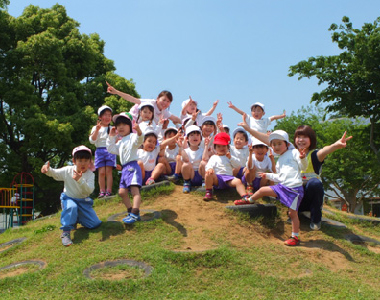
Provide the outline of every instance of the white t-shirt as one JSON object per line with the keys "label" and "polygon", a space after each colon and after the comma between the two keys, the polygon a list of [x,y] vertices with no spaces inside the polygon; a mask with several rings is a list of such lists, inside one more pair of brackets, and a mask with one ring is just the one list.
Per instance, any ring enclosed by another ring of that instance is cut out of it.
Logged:
{"label": "white t-shirt", "polygon": [[131,133],[120,140],[116,143],[117,136],[109,137],[107,139],[107,151],[110,153],[119,155],[121,164],[123,165],[131,161],[137,161],[138,159],[137,150],[142,144],[144,140],[144,132],[139,136],[135,133]]}
{"label": "white t-shirt", "polygon": [[73,177],[75,169],[76,171],[76,165],[72,166],[68,166],[58,169],[54,169],[50,167],[46,175],[53,178],[58,181],[64,181],[64,187],[63,191],[68,197],[82,199],[89,197],[94,190],[95,186],[95,177],[94,173],[90,170],[88,170],[84,173],[83,173],[81,178],[77,182]]}
{"label": "white t-shirt", "polygon": [[177,144],[176,144],[174,149],[169,149],[168,145],[165,150],[165,157],[169,163],[172,162],[176,162],[176,158],[179,153],[179,148]]}
{"label": "white t-shirt", "polygon": [[198,150],[194,151],[189,148],[184,149],[184,150],[187,154],[189,158],[189,162],[193,167],[194,171],[198,171],[200,163],[201,163],[204,149],[200,147],[199,148]]}
{"label": "white t-shirt", "polygon": [[[197,116],[195,121],[198,126],[201,126],[202,125],[202,121],[206,114],[199,113]],[[181,118],[180,118],[182,122],[185,118],[190,117],[191,119],[192,115],[193,114],[188,114],[188,113],[184,115],[181,114]],[[188,123],[192,121],[192,124],[194,124],[194,121],[190,120],[189,119]]]}
{"label": "white t-shirt", "polygon": [[247,163],[247,168],[252,169],[255,165],[256,169],[256,177],[259,178],[259,173],[268,173],[266,172],[272,173],[272,164],[271,160],[268,156],[264,156],[263,162],[256,159],[255,154],[252,154],[252,162],[251,166],[248,166],[248,160]]}
{"label": "white t-shirt", "polygon": [[267,133],[268,126],[271,124],[271,120],[268,118],[263,118],[259,120],[252,118],[254,117],[250,117],[245,121],[248,123],[249,127],[253,129],[263,133]]}
{"label": "white t-shirt", "polygon": [[231,145],[230,148],[230,152],[232,157],[233,157],[238,161],[240,168],[243,167],[245,167],[247,163],[249,155],[249,148],[246,147],[241,149],[236,149],[235,146]]}
{"label": "white t-shirt", "polygon": [[222,175],[233,175],[233,168],[238,168],[239,164],[237,160],[235,160],[232,156],[230,160],[227,156],[212,155],[206,166],[205,170],[213,169],[215,173],[215,174]]}
{"label": "white t-shirt", "polygon": [[160,146],[158,145],[156,145],[155,149],[151,152],[146,151],[142,149],[138,149],[137,153],[139,162],[140,161],[142,161],[145,169],[145,171],[151,171],[155,168],[156,164],[157,157],[160,151]]}
{"label": "white t-shirt", "polygon": [[92,140],[92,139],[91,135],[95,132],[96,128],[96,126],[93,126],[91,133],[89,137],[89,140],[91,144],[95,145],[96,148],[102,147],[106,147],[106,142],[108,135],[108,126],[104,127],[102,126],[99,131],[96,140]]}
{"label": "white t-shirt", "polygon": [[[156,99],[140,99],[141,102],[147,102],[153,104],[154,108],[154,121],[156,125],[157,123],[158,125],[161,115],[163,119],[167,119],[168,118],[172,115],[169,110],[168,108],[167,108],[163,110],[162,111],[158,109]],[[132,115],[134,120],[138,120],[137,119],[139,112],[139,108],[138,110],[139,104],[135,104],[130,110],[131,115]]]}

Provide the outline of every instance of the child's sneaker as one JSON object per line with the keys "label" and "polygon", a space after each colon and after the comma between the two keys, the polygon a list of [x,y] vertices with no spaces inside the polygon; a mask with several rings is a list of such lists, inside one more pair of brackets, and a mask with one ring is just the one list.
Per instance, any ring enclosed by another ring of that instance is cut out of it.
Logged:
{"label": "child's sneaker", "polygon": [[252,185],[248,185],[247,188],[247,193],[250,197],[251,195],[252,197],[253,193],[254,190]]}
{"label": "child's sneaker", "polygon": [[61,235],[62,242],[63,246],[69,246],[73,244],[73,243],[70,236],[70,231],[63,231]]}
{"label": "child's sneaker", "polygon": [[210,190],[206,190],[205,197],[204,195],[203,200],[208,201],[208,200],[212,200],[213,198],[212,191]]}
{"label": "child's sneaker", "polygon": [[106,196],[106,193],[101,191],[99,194],[98,198],[102,198]]}
{"label": "child's sneaker", "polygon": [[183,193],[190,193],[191,185],[191,183],[189,182],[185,182],[183,188]]}
{"label": "child's sneaker", "polygon": [[178,174],[175,174],[167,176],[167,180],[172,181],[170,182],[176,183],[178,182],[180,178]]}
{"label": "child's sneaker", "polygon": [[151,185],[155,183],[155,180],[151,177],[149,178],[148,178],[145,184],[147,185]]}
{"label": "child's sneaker", "polygon": [[113,195],[112,194],[110,191],[107,191],[105,195],[105,197],[109,197]]}
{"label": "child's sneaker", "polygon": [[131,213],[129,213],[127,217],[125,217],[122,221],[127,224],[132,224],[136,222],[136,221],[140,221],[141,219],[140,215],[138,213],[138,215]]}
{"label": "child's sneaker", "polygon": [[235,205],[241,205],[252,204],[254,203],[253,199],[252,201],[248,195],[247,196],[243,196],[242,199],[236,200],[234,202]]}
{"label": "child's sneaker", "polygon": [[292,236],[292,237],[284,242],[285,245],[290,246],[296,246],[300,244],[300,241],[298,237],[294,236]]}

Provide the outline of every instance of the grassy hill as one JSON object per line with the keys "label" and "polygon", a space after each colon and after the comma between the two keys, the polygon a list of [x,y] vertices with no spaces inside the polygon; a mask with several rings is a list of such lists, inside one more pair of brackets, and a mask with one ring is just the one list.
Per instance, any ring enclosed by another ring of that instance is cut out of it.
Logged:
{"label": "grassy hill", "polygon": [[[380,247],[373,243],[355,245],[346,239],[347,234],[358,234],[380,240],[380,227],[369,222],[352,220],[337,212],[326,217],[342,221],[347,225],[346,229],[324,226],[321,231],[310,231],[307,220],[301,220],[301,245],[297,247],[285,247],[282,242],[290,235],[291,229],[286,220],[285,207],[278,205],[279,215],[272,220],[262,219],[253,220],[225,209],[237,196],[234,192],[220,193],[215,201],[205,202],[197,192],[187,195],[182,194],[180,186],[170,186],[145,195],[142,208],[147,219],[153,216],[150,210],[158,211],[160,218],[126,227],[119,221],[123,216],[117,216],[116,221],[107,221],[108,217],[126,211],[118,197],[108,201],[96,200],[95,210],[104,223],[98,229],[88,230],[80,226],[72,234],[74,244],[69,247],[62,247],[60,239],[60,214],[32,222],[21,228],[9,230],[0,235],[0,245],[19,238],[27,238],[17,245],[4,245],[0,246],[0,268],[23,261],[38,261],[38,264],[24,264],[0,271],[0,299],[249,299],[380,299]],[[106,261],[121,261],[120,265],[106,267]],[[97,270],[87,270],[94,265],[99,265]],[[126,265],[125,260],[137,262]],[[86,269],[92,278],[85,277]],[[140,266],[152,267],[148,271]]]}

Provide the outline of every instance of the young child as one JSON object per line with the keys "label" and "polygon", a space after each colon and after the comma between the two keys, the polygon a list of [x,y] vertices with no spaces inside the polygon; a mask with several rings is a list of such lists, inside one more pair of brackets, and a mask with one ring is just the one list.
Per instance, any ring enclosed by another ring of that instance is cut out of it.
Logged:
{"label": "young child", "polygon": [[[128,113],[123,112],[112,117],[115,125],[111,130],[107,142],[107,150],[111,153],[119,155],[122,166],[122,171],[119,188],[119,194],[128,211],[128,215],[123,220],[124,223],[131,224],[141,220],[140,215],[140,210],[141,200],[140,189],[142,185],[142,175],[141,170],[137,162],[137,150],[143,142],[144,136],[138,124],[134,124],[133,129],[137,132],[132,134],[132,116]],[[130,191],[133,197],[133,207],[129,198],[128,191]],[[117,134],[121,139],[116,142],[117,138]]]}
{"label": "young child", "polygon": [[241,128],[238,128],[234,130],[232,134],[233,138],[233,145],[230,146],[230,150],[231,155],[238,163],[237,167],[233,169],[233,176],[238,177],[236,178],[242,179],[248,158],[249,154],[249,148],[247,147],[249,139],[248,134],[245,130]]}
{"label": "young child", "polygon": [[211,116],[214,111],[216,108],[219,101],[220,100],[218,100],[214,102],[212,107],[207,113],[203,114],[201,112],[198,108],[197,106],[197,102],[191,99],[193,98],[189,97],[190,98],[182,102],[181,120],[185,119],[187,117],[193,117],[195,113],[196,119],[194,120],[197,124],[201,124],[202,122],[203,117],[207,116]]}
{"label": "young child", "polygon": [[138,149],[137,153],[138,159],[138,163],[142,171],[143,183],[145,182],[145,185],[149,185],[154,184],[159,177],[164,174],[166,169],[164,163],[160,162],[156,163],[159,153],[165,149],[167,145],[168,145],[175,141],[177,137],[177,134],[167,139],[163,140],[161,144],[158,143],[158,134],[154,131],[146,131],[145,135],[142,149]]}
{"label": "young child", "polygon": [[41,173],[54,178],[55,180],[64,182],[64,187],[63,192],[60,197],[62,209],[61,218],[61,225],[60,229],[63,231],[61,236],[62,244],[65,246],[69,246],[73,243],[71,239],[70,232],[75,228],[77,223],[79,223],[86,228],[93,229],[100,226],[101,222],[92,207],[93,205],[93,200],[89,197],[95,187],[95,176],[91,169],[93,167],[92,162],[92,153],[90,149],[82,145],[73,149],[72,153],[74,166],[68,166],[58,169],[51,168],[49,162],[41,167]]}
{"label": "young child", "polygon": [[138,106],[142,101],[146,102],[150,102],[154,107],[154,120],[155,124],[159,123],[160,119],[167,119],[171,120],[175,124],[180,124],[181,120],[177,117],[171,114],[169,110],[169,106],[170,106],[173,100],[172,94],[168,91],[163,91],[158,95],[156,99],[148,99],[142,100],[134,97],[130,95],[117,90],[107,82],[108,87],[107,92],[111,94],[115,94],[121,97],[126,100],[135,104],[131,109],[130,112],[133,118],[137,120],[138,114]]}
{"label": "young child", "polygon": [[[201,131],[199,127],[195,125],[192,125],[186,128],[186,138],[179,142],[179,152],[181,155],[183,164],[182,165],[181,173],[184,180],[183,193],[189,193],[192,186],[201,186],[205,173],[205,165],[208,160],[208,153],[207,148],[200,147],[202,139]],[[209,140],[206,142],[207,146],[210,140]]]}
{"label": "young child", "polygon": [[116,166],[116,155],[108,152],[106,148],[106,142],[110,129],[110,123],[112,119],[112,109],[106,105],[102,105],[98,110],[98,119],[97,125],[92,128],[89,138],[90,143],[96,145],[95,156],[95,167],[98,171],[98,180],[100,191],[98,198],[107,197],[112,195],[113,176],[112,173],[113,170]]}
{"label": "young child", "polygon": [[[251,196],[248,200],[244,199],[235,201],[235,205],[241,205],[253,203],[256,200],[264,196],[276,197],[282,203],[289,208],[289,216],[292,222],[292,233],[291,238],[285,241],[285,245],[291,246],[295,246],[300,243],[299,234],[299,228],[298,209],[304,194],[302,183],[301,171],[307,170],[307,159],[304,150],[300,150],[294,149],[292,144],[289,141],[288,134],[282,130],[276,130],[269,135],[270,146],[273,148],[274,152],[280,155],[276,165],[277,174],[271,173],[259,173],[262,178],[271,180],[279,183],[272,186],[266,186],[262,187]],[[291,145],[293,149],[289,149]]]}
{"label": "young child", "polygon": [[[214,117],[209,116],[207,116],[203,118],[201,125],[201,129],[202,139],[200,147],[202,148],[206,148],[208,151],[209,156],[210,156],[214,153],[213,144],[213,137],[216,135],[217,131],[217,122]],[[205,145],[206,138],[210,138],[210,142],[208,148]]]}
{"label": "young child", "polygon": [[138,115],[136,122],[137,123],[138,123],[140,128],[142,132],[144,132],[148,130],[156,130],[156,125],[154,122],[154,105],[150,102],[145,101],[141,101],[141,102],[138,107],[139,110]]}
{"label": "young child", "polygon": [[[264,114],[265,116],[264,104],[263,104],[259,102],[255,102],[251,107],[251,113],[252,117],[247,118],[245,121],[248,123],[249,127],[260,132],[265,133],[267,132],[267,129],[271,122],[285,117],[286,115],[285,109],[282,115],[278,115],[272,116],[268,118],[263,118]],[[232,104],[231,100],[230,102],[227,102],[230,109],[231,108],[240,114],[242,115],[246,114],[244,112]]]}
{"label": "young child", "polygon": [[213,186],[218,189],[225,189],[231,187],[235,187],[237,191],[243,199],[244,201],[248,201],[249,197],[245,191],[245,187],[241,180],[233,176],[233,168],[239,167],[239,162],[230,156],[229,150],[229,146],[230,138],[228,134],[224,132],[220,132],[215,136],[214,141],[215,155],[211,156],[205,168],[205,179],[206,193],[203,199],[207,201],[212,199],[212,188]]}
{"label": "young child", "polygon": [[[163,153],[160,153],[160,156],[158,162],[165,164],[165,174],[168,175],[168,179],[174,182],[178,182],[180,178],[182,163],[181,157],[179,154],[179,147],[176,139],[171,142],[166,146]],[[173,137],[178,135],[178,130],[174,127],[170,127],[165,130],[164,135],[165,140]]]}
{"label": "young child", "polygon": [[[271,172],[276,173],[275,166],[274,157],[267,145],[255,138],[253,138],[252,144],[249,148],[249,155],[243,180],[247,182],[247,192],[250,196],[261,187],[267,185],[268,180],[260,177],[260,173]],[[268,156],[267,154],[269,149],[270,153]]]}

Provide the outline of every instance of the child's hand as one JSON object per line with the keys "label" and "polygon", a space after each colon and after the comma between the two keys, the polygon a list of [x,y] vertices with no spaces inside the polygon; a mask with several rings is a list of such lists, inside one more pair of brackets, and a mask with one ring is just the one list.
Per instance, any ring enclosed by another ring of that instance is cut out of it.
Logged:
{"label": "child's hand", "polygon": [[73,169],[73,174],[72,178],[77,181],[82,177],[82,172],[78,172],[74,170]]}
{"label": "child's hand", "polygon": [[274,156],[272,148],[269,147],[268,151],[269,150],[268,156],[271,160],[274,159]]}
{"label": "child's hand", "polygon": [[285,117],[286,117],[286,111],[284,109],[282,116]]}
{"label": "child's hand", "polygon": [[99,131],[100,130],[102,126],[101,125],[101,120],[98,120],[97,123],[96,127],[96,131]]}
{"label": "child's hand", "polygon": [[298,149],[299,153],[300,153],[299,157],[301,158],[299,159],[302,159],[306,157],[306,149]]}
{"label": "child's hand", "polygon": [[201,111],[200,110],[198,111],[193,113],[192,116],[192,121],[196,121],[197,116],[198,116]]}
{"label": "child's hand", "polygon": [[223,117],[222,113],[217,113],[217,123],[218,121],[222,122],[223,118]]}
{"label": "child's hand", "polygon": [[242,127],[246,130],[249,130],[249,127],[246,121],[247,114],[245,112],[242,116],[243,120],[241,123],[237,124],[237,125]]}
{"label": "child's hand", "polygon": [[111,128],[109,134],[110,137],[116,136],[117,134],[116,127],[114,126],[112,127]]}
{"label": "child's hand", "polygon": [[119,164],[116,165],[116,170],[121,171],[122,170],[122,166]]}
{"label": "child's hand", "polygon": [[232,103],[231,101],[227,102],[228,106],[228,107],[233,109],[235,107]]}
{"label": "child's hand", "polygon": [[213,169],[209,169],[206,171],[206,175],[210,175],[214,174],[214,170]]}
{"label": "child's hand", "polygon": [[108,93],[112,94],[116,94],[117,92],[117,90],[107,82],[106,83],[108,87],[107,90]]}
{"label": "child's hand", "polygon": [[231,159],[231,153],[229,151],[226,153],[226,157],[229,159]]}
{"label": "child's hand", "polygon": [[266,179],[266,175],[267,177],[266,173],[261,173],[260,171],[259,175],[261,178]]}
{"label": "child's hand", "polygon": [[213,104],[213,106],[215,109],[218,104],[219,100],[216,100]]}
{"label": "child's hand", "polygon": [[45,174],[49,171],[50,167],[50,162],[48,161],[47,163],[43,165],[41,169],[41,173]]}
{"label": "child's hand", "polygon": [[133,124],[132,128],[134,129],[139,136],[143,133],[142,132],[138,123],[134,123],[136,124]]}
{"label": "child's hand", "polygon": [[249,153],[252,155],[254,151],[254,149],[252,145],[248,145]]}
{"label": "child's hand", "polygon": [[208,148],[206,147],[210,144],[211,138],[211,136],[207,137],[205,139],[205,148]]}

